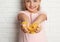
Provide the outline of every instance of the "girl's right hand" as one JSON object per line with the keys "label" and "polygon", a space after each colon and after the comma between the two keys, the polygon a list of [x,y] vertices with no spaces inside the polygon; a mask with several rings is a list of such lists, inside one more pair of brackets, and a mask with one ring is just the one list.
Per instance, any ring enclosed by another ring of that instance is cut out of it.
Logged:
{"label": "girl's right hand", "polygon": [[24,33],[29,33],[28,28],[30,24],[29,22],[23,22],[22,25],[22,29]]}

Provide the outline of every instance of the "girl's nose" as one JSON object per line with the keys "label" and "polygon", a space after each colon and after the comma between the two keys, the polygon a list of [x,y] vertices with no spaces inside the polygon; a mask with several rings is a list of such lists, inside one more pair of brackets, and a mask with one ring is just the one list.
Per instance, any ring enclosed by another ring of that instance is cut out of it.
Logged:
{"label": "girl's nose", "polygon": [[30,5],[33,6],[33,2],[30,2]]}

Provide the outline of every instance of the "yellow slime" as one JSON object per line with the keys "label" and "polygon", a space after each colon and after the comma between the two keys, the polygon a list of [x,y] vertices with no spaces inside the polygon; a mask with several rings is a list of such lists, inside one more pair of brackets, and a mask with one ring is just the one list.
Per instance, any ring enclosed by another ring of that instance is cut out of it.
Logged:
{"label": "yellow slime", "polygon": [[22,21],[23,27],[23,28],[27,28],[30,34],[32,34],[36,33],[35,30],[37,29],[38,25],[39,24],[35,23],[31,24],[28,28],[27,25],[26,27],[27,23],[25,20],[23,23]]}

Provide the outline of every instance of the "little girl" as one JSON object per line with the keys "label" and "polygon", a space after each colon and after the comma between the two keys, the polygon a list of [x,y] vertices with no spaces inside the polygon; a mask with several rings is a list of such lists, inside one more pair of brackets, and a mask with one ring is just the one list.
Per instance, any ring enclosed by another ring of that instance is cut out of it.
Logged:
{"label": "little girl", "polygon": [[[42,28],[41,23],[42,25],[42,21],[43,23],[46,19],[47,21],[47,17],[45,13],[41,11],[40,6],[40,4],[41,0],[24,0],[25,9],[27,10],[21,11],[19,12],[18,16],[18,20],[20,24],[20,30],[19,35],[20,33],[19,38],[19,42],[47,42],[45,37],[43,29],[45,28]],[[40,9],[40,10],[39,11],[39,9]]]}

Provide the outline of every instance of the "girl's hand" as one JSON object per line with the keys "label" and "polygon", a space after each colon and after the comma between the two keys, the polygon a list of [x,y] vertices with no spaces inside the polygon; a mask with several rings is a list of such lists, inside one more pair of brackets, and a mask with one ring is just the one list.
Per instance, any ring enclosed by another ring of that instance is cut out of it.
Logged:
{"label": "girl's hand", "polygon": [[28,28],[30,24],[29,22],[24,22],[26,21],[22,22],[22,31],[25,33],[29,33]]}
{"label": "girl's hand", "polygon": [[37,28],[35,32],[37,33],[40,32],[40,28]]}
{"label": "girl's hand", "polygon": [[36,27],[38,28],[34,31],[37,33],[41,31],[42,30],[41,26],[40,27]]}
{"label": "girl's hand", "polygon": [[[27,28],[29,25],[29,17],[23,13],[19,13],[21,14],[18,14],[18,21],[20,21],[21,29],[22,31],[26,33],[29,32]],[[22,23],[23,21],[23,25]],[[26,23],[27,21],[27,25]],[[24,24],[24,22],[25,22],[25,23]]]}

